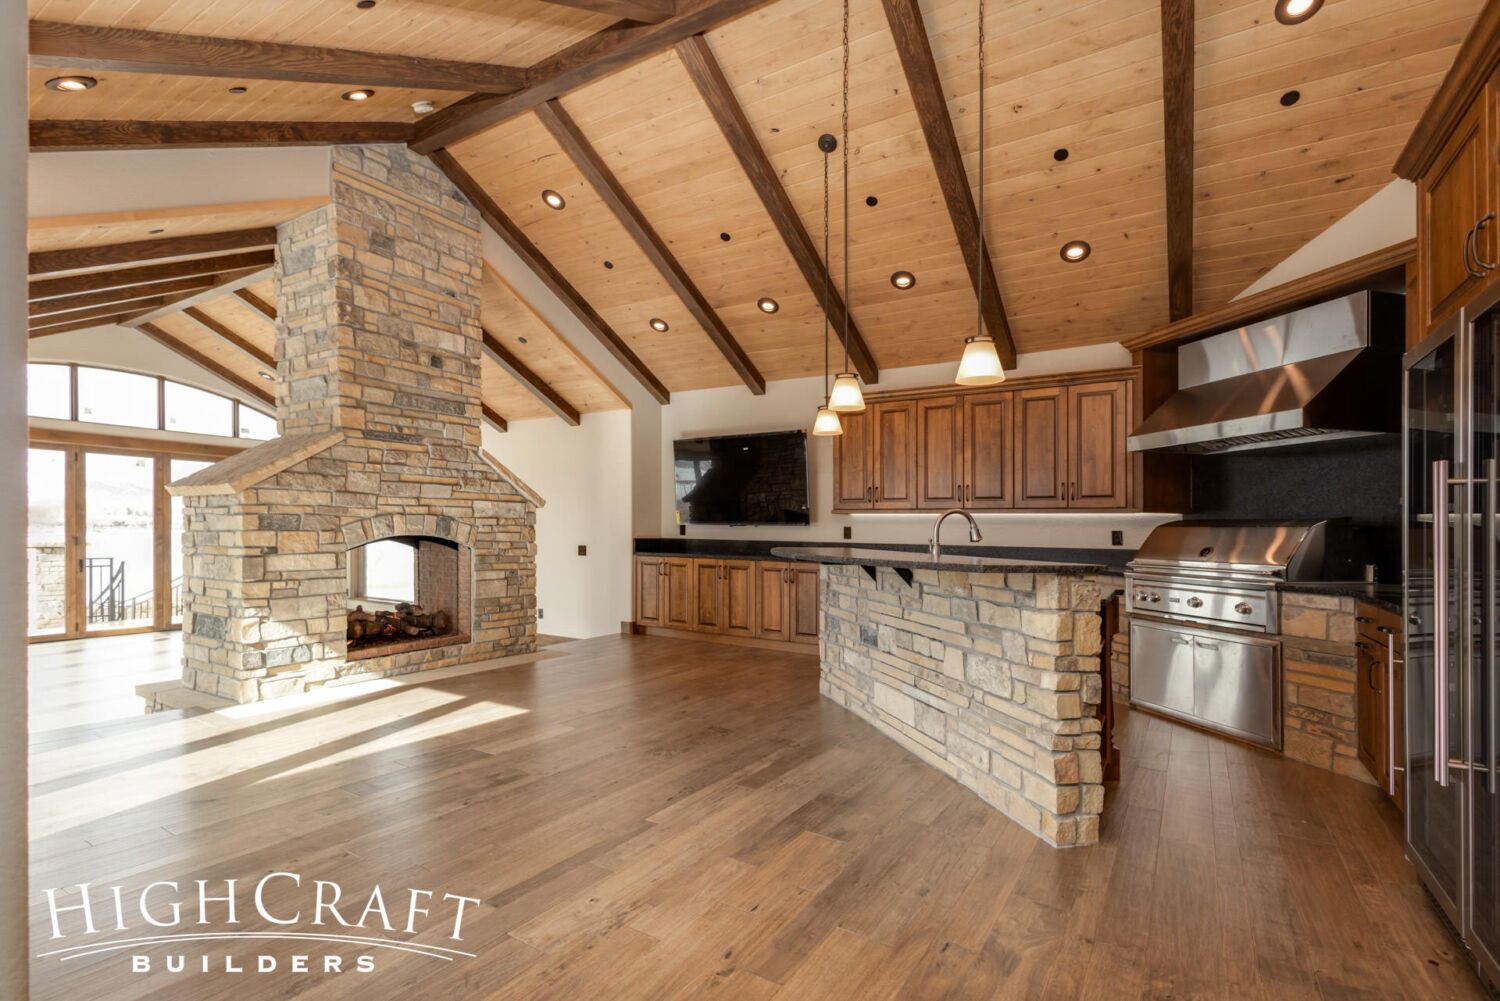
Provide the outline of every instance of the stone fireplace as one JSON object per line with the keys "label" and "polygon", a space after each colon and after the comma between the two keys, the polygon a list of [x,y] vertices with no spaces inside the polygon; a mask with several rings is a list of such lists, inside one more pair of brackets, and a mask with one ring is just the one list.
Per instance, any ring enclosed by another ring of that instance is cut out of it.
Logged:
{"label": "stone fireplace", "polygon": [[184,498],[184,685],[241,703],[296,692],[350,678],[397,674],[530,652],[535,650],[535,495],[481,449],[479,286],[482,272],[478,215],[432,164],[398,145],[333,148],[329,205],[278,227],[277,416],[282,435],[172,484],[171,493]]}

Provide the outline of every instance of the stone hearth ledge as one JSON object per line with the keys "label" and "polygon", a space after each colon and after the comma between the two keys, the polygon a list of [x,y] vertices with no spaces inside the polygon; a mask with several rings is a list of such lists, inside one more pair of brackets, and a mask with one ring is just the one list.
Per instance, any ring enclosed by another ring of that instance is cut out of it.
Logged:
{"label": "stone hearth ledge", "polygon": [[865,573],[866,559],[821,557],[787,547],[775,555],[821,562],[821,693],[854,712],[932,766],[971,789],[999,811],[1056,847],[1096,844],[1103,807],[1100,720],[1092,714],[1102,698],[1100,594],[1119,582],[1102,568],[1007,561],[1011,566],[932,570],[926,554],[909,554],[910,585],[891,568],[878,569],[874,581]]}

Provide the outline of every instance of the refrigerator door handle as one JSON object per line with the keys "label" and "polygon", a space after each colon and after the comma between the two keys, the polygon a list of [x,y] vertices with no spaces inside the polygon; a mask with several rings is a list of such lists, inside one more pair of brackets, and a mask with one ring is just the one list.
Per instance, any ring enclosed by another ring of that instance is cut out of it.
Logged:
{"label": "refrigerator door handle", "polygon": [[1449,581],[1449,460],[1443,459],[1432,462],[1433,557],[1434,693],[1433,767],[1435,780],[1441,788],[1450,784],[1448,727]]}

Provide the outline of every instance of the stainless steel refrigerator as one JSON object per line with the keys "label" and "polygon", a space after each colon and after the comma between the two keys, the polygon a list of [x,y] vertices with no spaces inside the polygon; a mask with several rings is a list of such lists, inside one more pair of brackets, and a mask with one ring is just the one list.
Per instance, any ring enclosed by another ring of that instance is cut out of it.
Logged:
{"label": "stainless steel refrigerator", "polygon": [[1405,356],[1404,408],[1405,486],[1406,829],[1409,856],[1426,885],[1492,984],[1500,984],[1500,755],[1500,691],[1497,619],[1500,615],[1500,474],[1500,282],[1494,283],[1457,316]]}

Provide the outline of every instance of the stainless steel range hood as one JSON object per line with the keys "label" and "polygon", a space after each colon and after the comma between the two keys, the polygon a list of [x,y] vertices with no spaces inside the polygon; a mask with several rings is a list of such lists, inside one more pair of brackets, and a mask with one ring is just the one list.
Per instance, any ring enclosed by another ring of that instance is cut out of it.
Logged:
{"label": "stainless steel range hood", "polygon": [[1400,364],[1403,347],[1404,297],[1391,293],[1363,291],[1181,346],[1178,350],[1178,391],[1152,412],[1127,440],[1130,451],[1221,452],[1266,448],[1289,444],[1397,432],[1400,425]]}

